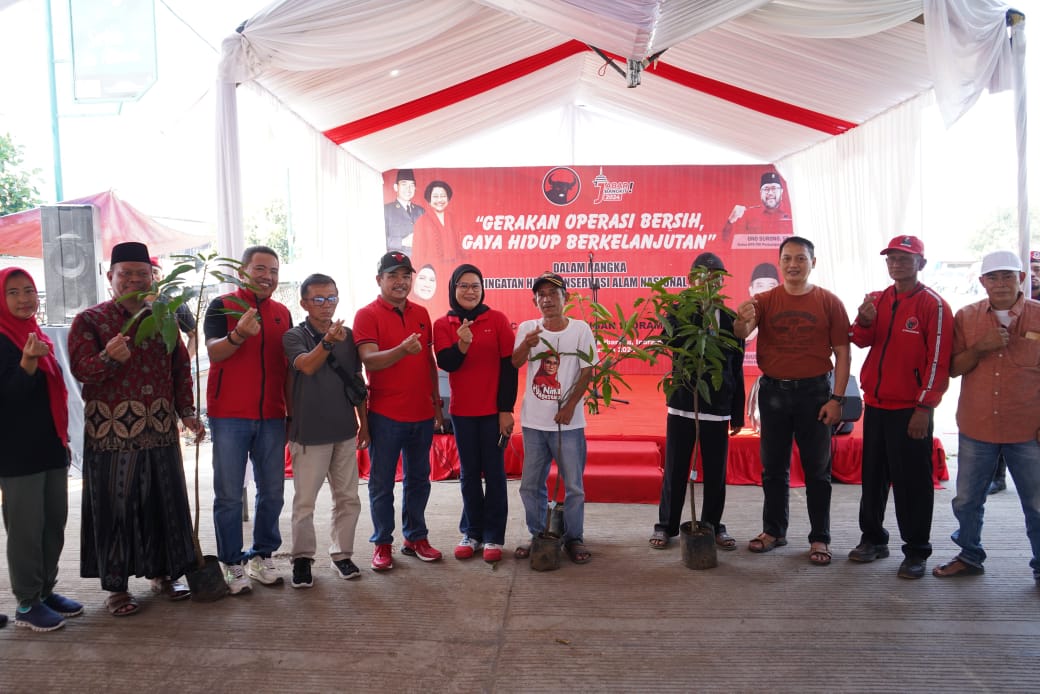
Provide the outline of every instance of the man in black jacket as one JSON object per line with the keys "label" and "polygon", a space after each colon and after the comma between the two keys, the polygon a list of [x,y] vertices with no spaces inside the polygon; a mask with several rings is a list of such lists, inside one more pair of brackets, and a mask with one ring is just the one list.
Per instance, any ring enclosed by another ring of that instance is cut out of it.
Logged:
{"label": "man in black jacket", "polygon": [[[738,347],[726,349],[721,385],[717,390],[708,380],[707,385],[712,397],[707,402],[703,397],[695,406],[693,384],[678,387],[668,399],[664,476],[659,507],[659,520],[649,541],[652,548],[664,549],[678,533],[697,434],[699,420],[700,451],[704,476],[704,499],[700,522],[711,524],[715,531],[717,547],[724,550],[736,550],[736,542],[727,532],[721,521],[725,503],[728,438],[743,428],[745,396],[743,384],[744,340],[738,340]],[[725,272],[724,264],[717,255],[707,252],[699,255],[691,266],[690,281],[695,281],[695,270],[706,269],[713,275]],[[734,317],[726,311],[717,309],[715,319],[721,333],[732,337]],[[680,343],[681,337],[673,339],[673,345]]]}

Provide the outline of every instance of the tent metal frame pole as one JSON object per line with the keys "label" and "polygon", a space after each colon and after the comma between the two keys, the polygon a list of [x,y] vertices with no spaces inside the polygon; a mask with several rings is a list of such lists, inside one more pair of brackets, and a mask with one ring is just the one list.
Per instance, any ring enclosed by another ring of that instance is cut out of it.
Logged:
{"label": "tent metal frame pole", "polygon": [[47,64],[51,127],[54,170],[55,200],[59,202],[64,200],[59,117],[57,99],[54,46],[53,27],[51,0],[45,0],[45,16],[47,51]]}

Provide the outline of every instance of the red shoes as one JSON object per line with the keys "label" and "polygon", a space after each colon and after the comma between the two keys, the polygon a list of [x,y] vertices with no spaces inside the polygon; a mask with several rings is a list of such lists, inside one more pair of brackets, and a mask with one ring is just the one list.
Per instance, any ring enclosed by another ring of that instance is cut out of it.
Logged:
{"label": "red shoes", "polygon": [[413,542],[405,539],[403,544],[402,553],[409,556],[414,556],[426,562],[439,561],[442,557],[442,553],[431,546],[427,539],[425,538]]}
{"label": "red shoes", "polygon": [[371,565],[373,570],[378,571],[387,571],[393,568],[392,555],[392,545],[388,544],[377,544],[373,556]]}

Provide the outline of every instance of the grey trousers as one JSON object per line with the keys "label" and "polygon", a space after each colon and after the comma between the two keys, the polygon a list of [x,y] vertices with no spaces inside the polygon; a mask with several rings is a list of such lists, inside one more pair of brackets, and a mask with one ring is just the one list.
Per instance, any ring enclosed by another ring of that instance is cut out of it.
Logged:
{"label": "grey trousers", "polygon": [[7,556],[12,590],[21,607],[27,607],[49,596],[57,583],[58,563],[63,548],[68,506],[68,469],[63,467],[29,475],[13,477],[0,477],[0,489],[3,493],[2,515],[7,534]]}

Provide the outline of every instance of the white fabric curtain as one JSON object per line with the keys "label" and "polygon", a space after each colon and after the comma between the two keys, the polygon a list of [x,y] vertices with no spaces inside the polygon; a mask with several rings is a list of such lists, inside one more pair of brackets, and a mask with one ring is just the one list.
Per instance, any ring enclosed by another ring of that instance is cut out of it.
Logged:
{"label": "white fabric curtain", "polygon": [[921,110],[931,102],[931,94],[924,94],[846,133],[775,163],[790,188],[796,234],[815,242],[818,262],[813,281],[837,293],[850,311],[861,303],[864,294],[888,283],[887,273],[878,253],[892,236],[902,233],[920,235],[916,220],[907,220],[908,198],[919,169]]}
{"label": "white fabric curtain", "polygon": [[925,26],[929,60],[935,82],[935,90],[940,110],[948,128],[974,104],[984,89],[996,93],[1013,87],[1013,63],[1006,25],[1007,4],[996,0],[925,0]]}

